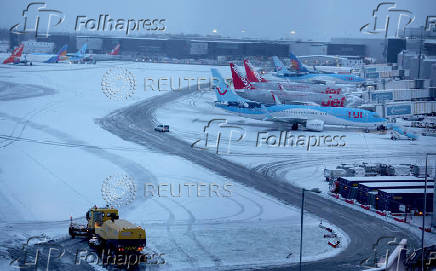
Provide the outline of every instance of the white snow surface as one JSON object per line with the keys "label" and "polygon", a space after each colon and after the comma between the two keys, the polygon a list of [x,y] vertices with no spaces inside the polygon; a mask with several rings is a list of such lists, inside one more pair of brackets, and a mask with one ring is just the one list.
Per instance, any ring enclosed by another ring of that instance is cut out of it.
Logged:
{"label": "white snow surface", "polygon": [[[200,140],[196,145],[210,152],[216,152],[217,134],[221,131],[221,139],[218,153],[227,159],[257,170],[270,174],[296,186],[308,189],[319,188],[322,192],[321,196],[333,200],[328,194],[329,190],[329,183],[324,181],[323,170],[327,168],[333,168],[343,163],[363,163],[410,164],[425,165],[425,153],[436,153],[435,138],[421,136],[417,141],[399,140],[395,141],[389,140],[389,133],[375,132],[366,133],[361,129],[336,126],[326,126],[323,132],[313,132],[302,129],[292,132],[290,126],[242,117],[214,106],[215,95],[214,91],[200,91],[183,98],[170,105],[166,105],[158,110],[157,119],[164,119],[178,137],[190,143]],[[284,146],[285,133],[283,133],[280,147],[271,140],[269,145],[266,141],[266,137],[273,135],[279,141],[281,131],[289,131],[289,136],[294,135],[295,140],[301,135],[306,140],[304,145],[291,145],[288,140],[288,145]],[[240,129],[234,129],[230,138],[230,130],[220,129],[218,123],[226,120],[227,125],[242,127],[246,136],[238,142],[241,133]],[[344,136],[339,143],[345,146],[328,146],[324,140],[327,136]],[[416,226],[397,222],[390,218],[390,222],[409,229],[418,236],[422,235]],[[436,233],[425,233],[426,237],[425,243],[429,245],[436,243]],[[221,119],[214,124],[207,128],[208,134],[208,145],[204,144],[206,140],[204,128],[213,119]],[[429,165],[436,164],[436,157],[429,156]],[[361,207],[355,207],[360,211],[365,212]],[[374,212],[366,212],[372,215],[378,216]],[[432,218],[428,217],[427,222]]]}
{"label": "white snow surface", "polygon": [[[297,261],[300,228],[299,209],[285,205],[266,195],[232,182],[232,197],[144,197],[144,183],[214,183],[223,186],[228,180],[179,157],[153,152],[141,146],[123,140],[98,126],[94,121],[115,110],[164,92],[144,90],[144,78],[177,77],[210,77],[210,66],[157,64],[126,62],[100,62],[95,65],[48,64],[36,63],[32,67],[7,65],[0,66],[0,82],[8,85],[4,92],[19,93],[24,84],[54,90],[52,94],[21,99],[0,100],[0,184],[0,214],[1,242],[0,259],[2,270],[8,260],[7,247],[25,242],[26,237],[43,234],[55,239],[67,238],[68,217],[81,219],[90,206],[105,204],[101,194],[102,182],[109,176],[131,176],[136,183],[137,193],[133,203],[120,209],[120,216],[147,229],[147,247],[165,254],[166,263],[160,269],[186,269],[246,266],[263,266]],[[284,180],[303,187],[324,187],[320,177],[322,167],[341,160],[318,161],[323,157],[336,156],[338,149],[324,149],[314,151],[248,147],[253,141],[236,148],[236,152],[225,157],[250,167],[285,160],[289,162],[277,171]],[[212,92],[199,92],[168,105],[158,112],[157,118],[169,124],[173,133],[189,142],[198,136],[206,121],[217,114],[221,114],[233,122],[252,124],[265,124],[229,115],[212,106]],[[304,262],[333,256],[346,246],[348,237],[333,225],[342,238],[342,249],[332,249],[323,237],[324,231],[317,226],[321,220],[307,212],[304,223]],[[136,76],[136,93],[128,100],[109,100],[101,91],[101,78],[109,68],[121,65]],[[408,142],[398,142],[396,146],[377,135],[344,132],[347,136],[347,147],[339,151],[361,157],[378,148],[389,146],[394,150],[408,151],[417,147]],[[375,144],[361,149],[363,137]],[[216,67],[229,77],[228,67]]]}

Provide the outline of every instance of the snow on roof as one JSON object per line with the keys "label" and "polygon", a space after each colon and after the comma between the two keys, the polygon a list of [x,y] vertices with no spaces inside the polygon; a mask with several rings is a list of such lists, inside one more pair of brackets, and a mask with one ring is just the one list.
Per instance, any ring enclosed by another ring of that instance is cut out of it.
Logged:
{"label": "snow on roof", "polygon": [[[379,191],[387,193],[398,194],[422,194],[424,193],[424,189],[422,188],[413,188],[409,189],[405,188],[407,189],[383,189],[379,190]],[[427,190],[427,194],[434,194],[434,188],[428,188]]]}
{"label": "snow on roof", "polygon": [[[372,188],[383,187],[417,187],[415,186],[423,187],[425,186],[425,182],[373,182],[369,184],[365,183],[359,185],[370,187]],[[433,187],[434,186],[434,182],[427,182],[427,186],[429,187]]]}
{"label": "snow on roof", "polygon": [[232,40],[191,40],[191,42],[197,42],[206,43],[210,42],[211,43],[261,43],[258,41],[248,41]]}
{"label": "snow on roof", "polygon": [[423,178],[419,178],[415,176],[367,176],[363,177],[340,177],[348,181],[355,181],[359,182],[372,181],[422,181],[426,180]]}
{"label": "snow on roof", "polygon": [[434,39],[426,39],[425,38],[424,43],[431,44],[436,44],[436,40]]}

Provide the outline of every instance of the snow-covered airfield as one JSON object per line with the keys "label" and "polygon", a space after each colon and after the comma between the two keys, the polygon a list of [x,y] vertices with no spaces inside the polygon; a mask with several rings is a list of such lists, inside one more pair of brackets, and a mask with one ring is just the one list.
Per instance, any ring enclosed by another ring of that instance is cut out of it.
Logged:
{"label": "snow-covered airfield", "polygon": [[[161,78],[210,77],[210,66],[112,62],[100,62],[95,65],[50,64],[34,63],[34,67],[1,65],[0,71],[0,180],[2,187],[0,194],[1,262],[0,268],[11,268],[8,248],[25,242],[28,237],[43,234],[56,240],[66,240],[69,216],[81,221],[87,209],[94,205],[105,205],[101,190],[103,181],[110,176],[130,176],[136,182],[136,197],[132,204],[120,208],[120,217],[142,226],[147,230],[147,245],[150,250],[165,254],[166,264],[158,267],[163,270],[169,269],[229,268],[280,265],[298,262],[300,227],[300,209],[254,189],[222,176],[179,155],[169,154],[123,139],[101,127],[99,120],[116,110],[140,103],[157,95],[168,95],[168,91],[144,90],[144,78]],[[256,146],[257,134],[263,132],[278,135],[284,128],[272,123],[241,118],[214,107],[215,94],[211,91],[194,91],[160,107],[154,112],[155,121],[170,125],[170,135],[190,144],[204,137],[203,128],[212,119],[225,119],[230,123],[244,128],[246,136],[242,142],[232,142],[230,152],[222,151],[220,157],[299,187],[320,189],[325,194],[329,187],[322,179],[322,168],[345,162],[363,161],[396,163],[421,161],[425,152],[436,150],[431,138],[422,137],[416,142],[401,141],[393,142],[383,135],[339,128],[328,128],[322,133],[299,131],[294,135],[313,136],[344,136],[345,147],[317,146],[308,150],[306,146],[280,147]],[[304,217],[304,243],[303,260],[307,262],[333,257],[346,249],[350,242],[361,242],[340,229],[345,225],[336,225],[326,217],[319,217],[307,212]],[[144,185],[148,183],[158,184],[213,183],[221,187],[230,182],[232,192],[230,197],[218,196],[145,197]],[[101,90],[102,76],[112,67],[122,65],[136,77],[136,92],[128,100],[108,99]],[[323,225],[329,225],[337,231],[341,239],[340,249],[333,249],[322,236],[327,232],[318,226],[322,218]],[[224,76],[230,77],[229,67],[218,67]],[[156,133],[155,138],[168,136]],[[214,154],[216,149],[203,150]]]}

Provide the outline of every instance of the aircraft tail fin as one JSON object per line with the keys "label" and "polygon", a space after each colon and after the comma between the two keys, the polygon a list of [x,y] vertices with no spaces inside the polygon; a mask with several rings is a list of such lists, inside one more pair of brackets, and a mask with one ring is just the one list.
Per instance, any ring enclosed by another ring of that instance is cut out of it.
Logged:
{"label": "aircraft tail fin", "polygon": [[120,48],[120,44],[119,43],[115,46],[114,50],[113,48],[109,54],[110,55],[118,55],[119,53]]}
{"label": "aircraft tail fin", "polygon": [[45,63],[55,63],[59,61],[62,58],[66,57],[68,45],[66,43],[58,52],[55,56],[50,57]]}
{"label": "aircraft tail fin", "polygon": [[231,68],[233,84],[235,89],[253,89],[252,85],[247,81],[245,77],[242,76],[237,66],[236,66],[232,63],[230,63],[230,68]]}
{"label": "aircraft tail fin", "polygon": [[271,93],[271,94],[276,105],[281,105],[282,103],[276,95],[272,92]]}
{"label": "aircraft tail fin", "polygon": [[275,69],[276,72],[281,73],[289,73],[289,71],[280,60],[277,56],[273,56],[272,58],[274,63]]}
{"label": "aircraft tail fin", "polygon": [[309,71],[306,67],[305,68],[301,62],[294,54],[290,53],[290,58],[292,69],[298,72],[309,72]]}
{"label": "aircraft tail fin", "polygon": [[84,56],[86,53],[87,47],[87,43],[84,43],[81,48],[76,54],[76,55],[80,56]]}
{"label": "aircraft tail fin", "polygon": [[259,75],[254,69],[250,62],[246,59],[244,61],[244,65],[246,72],[247,78],[249,82],[267,82],[267,80],[266,80]]}
{"label": "aircraft tail fin", "polygon": [[13,51],[11,56],[20,57],[22,54],[24,49],[24,45],[22,44],[20,44],[18,48],[17,48]]}
{"label": "aircraft tail fin", "polygon": [[24,47],[24,45],[22,44],[20,44],[19,47],[15,48],[9,57],[7,58],[3,61],[3,64],[13,63],[15,59],[21,57]]}
{"label": "aircraft tail fin", "polygon": [[45,63],[56,63],[58,60],[58,56],[54,56],[50,57],[47,61],[46,59]]}
{"label": "aircraft tail fin", "polygon": [[215,85],[215,91],[217,99],[220,102],[230,102],[228,101],[237,102],[241,102],[246,100],[234,93],[230,86],[226,84],[225,79],[223,78],[218,70],[212,67],[211,71],[214,82],[218,81]]}

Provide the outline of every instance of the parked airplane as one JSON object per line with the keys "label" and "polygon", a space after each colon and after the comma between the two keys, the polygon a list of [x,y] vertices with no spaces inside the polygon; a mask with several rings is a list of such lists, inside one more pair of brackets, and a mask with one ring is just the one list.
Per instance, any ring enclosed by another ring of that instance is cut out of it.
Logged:
{"label": "parked airplane", "polygon": [[240,96],[249,100],[259,102],[265,104],[273,104],[277,103],[292,104],[300,104],[322,106],[343,107],[346,101],[346,97],[343,95],[332,94],[316,93],[308,91],[292,91],[280,89],[274,89],[270,90],[264,89],[258,89],[251,84],[246,79],[239,71],[237,67],[233,63],[229,63],[231,68],[233,84],[236,93]]}
{"label": "parked airplane", "polygon": [[291,52],[290,56],[292,69],[296,72],[290,72],[276,56],[273,57],[273,61],[276,68],[276,72],[277,76],[282,77],[286,77],[291,80],[307,82],[331,82],[343,84],[362,84],[365,80],[358,76],[350,74],[324,73],[326,72],[310,72]]}
{"label": "parked airplane", "polygon": [[299,124],[303,125],[306,129],[316,131],[322,131],[324,128],[324,124],[331,125],[336,125],[362,127],[369,129],[377,128],[385,125],[386,120],[380,117],[375,113],[360,109],[341,107],[328,107],[297,105],[278,105],[266,106],[261,103],[249,101],[237,95],[225,82],[218,70],[213,68],[211,70],[213,78],[217,78],[218,82],[215,89],[217,100],[215,104],[216,106],[244,117],[262,120],[287,123],[292,124],[292,129],[297,130]]}
{"label": "parked airplane", "polygon": [[273,56],[272,59],[274,64],[276,75],[280,77],[290,77],[295,75],[295,73],[291,73],[283,64],[279,59],[277,56]]}
{"label": "parked airplane", "polygon": [[105,61],[116,60],[120,59],[119,50],[120,52],[120,44],[117,44],[111,51],[105,54],[95,54],[93,55],[93,59],[97,61]]}
{"label": "parked airplane", "polygon": [[44,61],[46,63],[57,63],[61,61],[65,61],[67,58],[67,50],[68,46],[66,43],[58,52],[55,56],[50,57],[48,60]]}
{"label": "parked airplane", "polygon": [[364,62],[361,62],[357,61],[358,57],[354,57],[354,61],[355,63],[351,66],[339,66],[339,61],[342,57],[337,56],[325,55],[309,55],[307,56],[299,56],[298,58],[302,63],[306,62],[303,60],[309,58],[314,58],[318,57],[319,59],[323,59],[323,62],[328,62],[332,63],[332,64],[336,62],[336,65],[312,65],[302,64],[311,72],[324,72],[331,73],[348,74],[352,74],[356,71],[359,71]]}
{"label": "parked airplane", "polygon": [[301,91],[306,91],[319,93],[332,94],[341,94],[342,88],[337,88],[332,85],[327,85],[303,82],[298,82],[286,80],[276,81],[271,81],[267,80],[257,73],[251,64],[248,60],[244,60],[244,64],[246,72],[248,82],[256,89],[282,90]]}
{"label": "parked airplane", "polygon": [[17,64],[32,65],[32,62],[27,60],[25,56],[23,58],[21,57],[24,49],[24,45],[20,43],[19,47],[15,48],[9,57],[4,60],[3,63],[4,64],[9,64],[11,63],[17,65]]}
{"label": "parked airplane", "polygon": [[69,61],[69,62],[74,64],[81,63],[94,63],[95,65],[95,60],[91,57],[90,56],[86,56],[87,45],[86,43],[82,45],[82,47],[76,53],[68,54],[67,51],[68,46],[67,44],[62,47],[55,56],[53,56],[46,61],[44,62],[47,63],[56,63],[65,61]]}
{"label": "parked airplane", "polygon": [[95,59],[94,59],[90,56],[88,56],[86,55],[87,45],[88,44],[84,43],[81,48],[80,50],[79,50],[75,53],[71,54],[67,54],[67,55],[69,59],[70,63],[77,64],[91,63],[94,64],[96,63]]}
{"label": "parked airplane", "polygon": [[118,55],[119,53],[120,48],[120,44],[117,44],[114,49],[110,50],[112,51],[107,54],[109,55]]}

